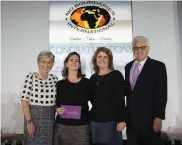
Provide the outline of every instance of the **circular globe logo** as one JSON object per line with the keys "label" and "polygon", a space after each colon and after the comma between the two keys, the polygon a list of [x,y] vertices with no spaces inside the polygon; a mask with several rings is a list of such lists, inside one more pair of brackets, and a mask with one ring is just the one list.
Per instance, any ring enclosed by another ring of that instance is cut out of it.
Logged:
{"label": "circular globe logo", "polygon": [[84,6],[86,7],[81,7],[73,11],[70,17],[70,19],[76,26],[87,29],[95,29],[99,28],[108,24],[111,18],[111,17],[107,10],[99,7],[97,6]]}

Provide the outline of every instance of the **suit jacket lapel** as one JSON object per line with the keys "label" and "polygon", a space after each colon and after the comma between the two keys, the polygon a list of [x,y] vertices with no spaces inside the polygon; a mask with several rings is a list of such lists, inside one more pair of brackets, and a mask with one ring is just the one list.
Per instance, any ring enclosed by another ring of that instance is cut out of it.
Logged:
{"label": "suit jacket lapel", "polygon": [[130,80],[130,78],[131,68],[135,60],[133,60],[128,67],[127,74],[127,78],[128,82],[127,82],[129,85],[132,92],[132,90]]}

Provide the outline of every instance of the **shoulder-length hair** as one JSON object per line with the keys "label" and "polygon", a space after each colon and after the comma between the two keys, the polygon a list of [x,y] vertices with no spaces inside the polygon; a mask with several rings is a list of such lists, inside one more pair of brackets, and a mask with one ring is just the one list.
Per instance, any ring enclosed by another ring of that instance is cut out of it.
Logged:
{"label": "shoulder-length hair", "polygon": [[66,58],[65,57],[64,63],[64,67],[62,71],[62,75],[65,79],[68,78],[68,74],[69,76],[68,72],[68,68],[66,67],[66,63],[67,63],[71,56],[75,55],[78,56],[79,60],[79,65],[80,63],[78,70],[77,78],[78,76],[78,78],[86,76],[82,73],[81,66],[80,55],[76,52],[71,52],[71,54],[70,52]]}
{"label": "shoulder-length hair", "polygon": [[93,70],[94,68],[95,73],[99,73],[99,68],[96,62],[97,56],[100,52],[103,52],[107,54],[109,59],[108,66],[109,69],[114,70],[113,62],[113,58],[112,51],[109,49],[105,47],[98,47],[94,54],[92,58]]}

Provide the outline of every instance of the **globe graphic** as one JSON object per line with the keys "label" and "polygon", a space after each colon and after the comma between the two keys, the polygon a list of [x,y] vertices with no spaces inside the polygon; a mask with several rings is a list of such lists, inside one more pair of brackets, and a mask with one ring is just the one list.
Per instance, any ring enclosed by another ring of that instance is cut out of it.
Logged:
{"label": "globe graphic", "polygon": [[104,9],[96,6],[85,6],[87,7],[83,7],[79,8],[72,12],[71,17],[70,15],[70,20],[77,26],[87,29],[94,29],[99,28],[103,26],[108,24],[110,20],[110,16],[108,12]]}

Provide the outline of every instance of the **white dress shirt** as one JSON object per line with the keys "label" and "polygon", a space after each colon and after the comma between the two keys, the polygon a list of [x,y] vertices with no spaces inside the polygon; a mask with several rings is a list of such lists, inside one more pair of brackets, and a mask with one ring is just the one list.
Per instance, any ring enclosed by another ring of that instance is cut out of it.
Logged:
{"label": "white dress shirt", "polygon": [[140,73],[148,57],[144,60],[139,62],[136,60],[134,62],[130,70],[130,82],[131,84],[132,76],[134,69],[136,63],[140,63],[139,68],[139,73]]}

